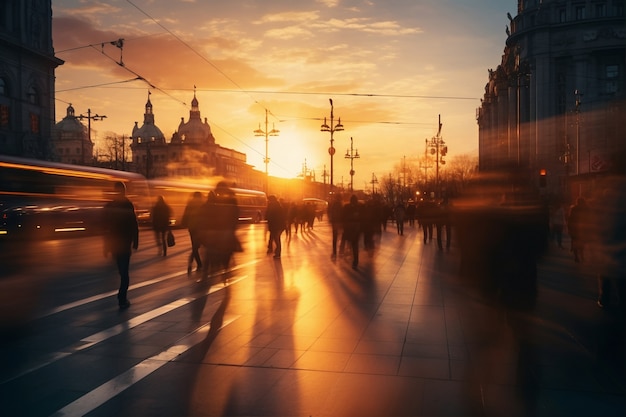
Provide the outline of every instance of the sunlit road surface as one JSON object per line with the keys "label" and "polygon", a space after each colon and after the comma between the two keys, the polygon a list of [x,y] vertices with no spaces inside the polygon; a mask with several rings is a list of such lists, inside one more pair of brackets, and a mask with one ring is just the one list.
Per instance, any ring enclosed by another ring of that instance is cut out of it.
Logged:
{"label": "sunlit road surface", "polygon": [[615,316],[594,306],[594,282],[576,269],[566,253],[553,253],[542,263],[539,303],[534,313],[515,318],[485,301],[457,277],[458,247],[440,253],[435,242],[423,243],[420,229],[406,225],[404,236],[398,236],[391,222],[372,255],[362,250],[358,269],[353,271],[349,254],[331,261],[330,228],[325,221],[284,241],[281,260],[266,254],[265,224],[243,226],[239,231],[245,252],[236,254],[231,269],[203,280],[197,272],[187,275],[188,238],[185,230],[176,230],[177,244],[165,257],[159,257],[150,231],[141,232],[140,250],[132,255],[131,270],[130,309],[119,312],[115,299],[118,276],[110,260],[103,257],[98,237],[44,242],[24,255],[33,259],[2,278],[2,304],[16,307],[3,310],[4,326],[12,313],[16,324],[3,333],[0,379],[0,415],[13,416],[185,416],[225,415],[300,416],[604,415],[624,415],[624,377],[616,363],[625,358],[609,349],[616,324]]}

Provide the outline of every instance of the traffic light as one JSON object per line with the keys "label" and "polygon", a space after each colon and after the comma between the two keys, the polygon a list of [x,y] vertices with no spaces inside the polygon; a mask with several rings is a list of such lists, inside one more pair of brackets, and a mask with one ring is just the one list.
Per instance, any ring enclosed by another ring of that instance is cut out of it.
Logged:
{"label": "traffic light", "polygon": [[540,172],[539,185],[541,188],[545,188],[547,185],[547,173],[546,169],[541,169]]}

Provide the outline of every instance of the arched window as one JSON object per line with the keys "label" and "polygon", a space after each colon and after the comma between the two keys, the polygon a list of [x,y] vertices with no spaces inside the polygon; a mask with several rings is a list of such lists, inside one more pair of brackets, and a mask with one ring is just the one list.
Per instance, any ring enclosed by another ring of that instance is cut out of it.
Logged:
{"label": "arched window", "polygon": [[32,86],[28,88],[27,99],[29,103],[35,105],[39,105],[40,101],[39,94],[37,90],[34,86]]}
{"label": "arched window", "polygon": [[0,96],[8,96],[8,87],[6,81],[2,78],[0,78]]}

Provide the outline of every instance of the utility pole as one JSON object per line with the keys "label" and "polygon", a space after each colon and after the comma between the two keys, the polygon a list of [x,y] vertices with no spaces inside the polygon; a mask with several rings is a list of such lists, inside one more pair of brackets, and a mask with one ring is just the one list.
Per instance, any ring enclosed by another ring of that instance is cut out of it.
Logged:
{"label": "utility pole", "polygon": [[[104,115],[100,115],[96,114],[92,116],[90,107],[87,112],[87,116],[82,114],[77,117],[81,120],[86,119],[88,120],[88,139],[89,143],[92,143],[91,138],[91,120],[98,121],[102,120],[108,116]],[[81,165],[85,165],[85,157],[84,140],[81,140]]]}

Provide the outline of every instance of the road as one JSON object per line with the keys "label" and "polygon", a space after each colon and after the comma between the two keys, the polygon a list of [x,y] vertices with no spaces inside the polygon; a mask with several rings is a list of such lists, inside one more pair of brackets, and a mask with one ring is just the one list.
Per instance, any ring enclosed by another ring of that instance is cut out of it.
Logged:
{"label": "road", "polygon": [[438,252],[435,242],[423,243],[418,228],[406,226],[404,236],[398,236],[392,224],[384,233],[373,254],[362,253],[359,268],[353,271],[349,256],[330,261],[330,225],[321,221],[313,229],[284,240],[282,257],[279,261],[266,254],[265,224],[243,225],[238,232],[245,251],[236,254],[231,269],[202,281],[200,273],[187,274],[188,239],[185,230],[176,230],[177,245],[160,258],[150,230],[141,231],[139,250],[132,255],[131,268],[130,309],[119,311],[115,297],[119,279],[110,259],[104,258],[99,237],[41,242],[22,254],[26,261],[1,277],[4,326],[0,377],[2,416],[203,416],[207,415],[372,416],[405,415],[624,415],[623,357],[609,347],[623,346],[623,339],[609,339],[623,322],[593,304],[593,283],[582,275],[572,279],[573,264],[564,253],[552,254],[541,267],[540,301],[534,313],[520,319],[484,302],[464,283],[457,281],[458,255],[455,244],[450,252]]}

